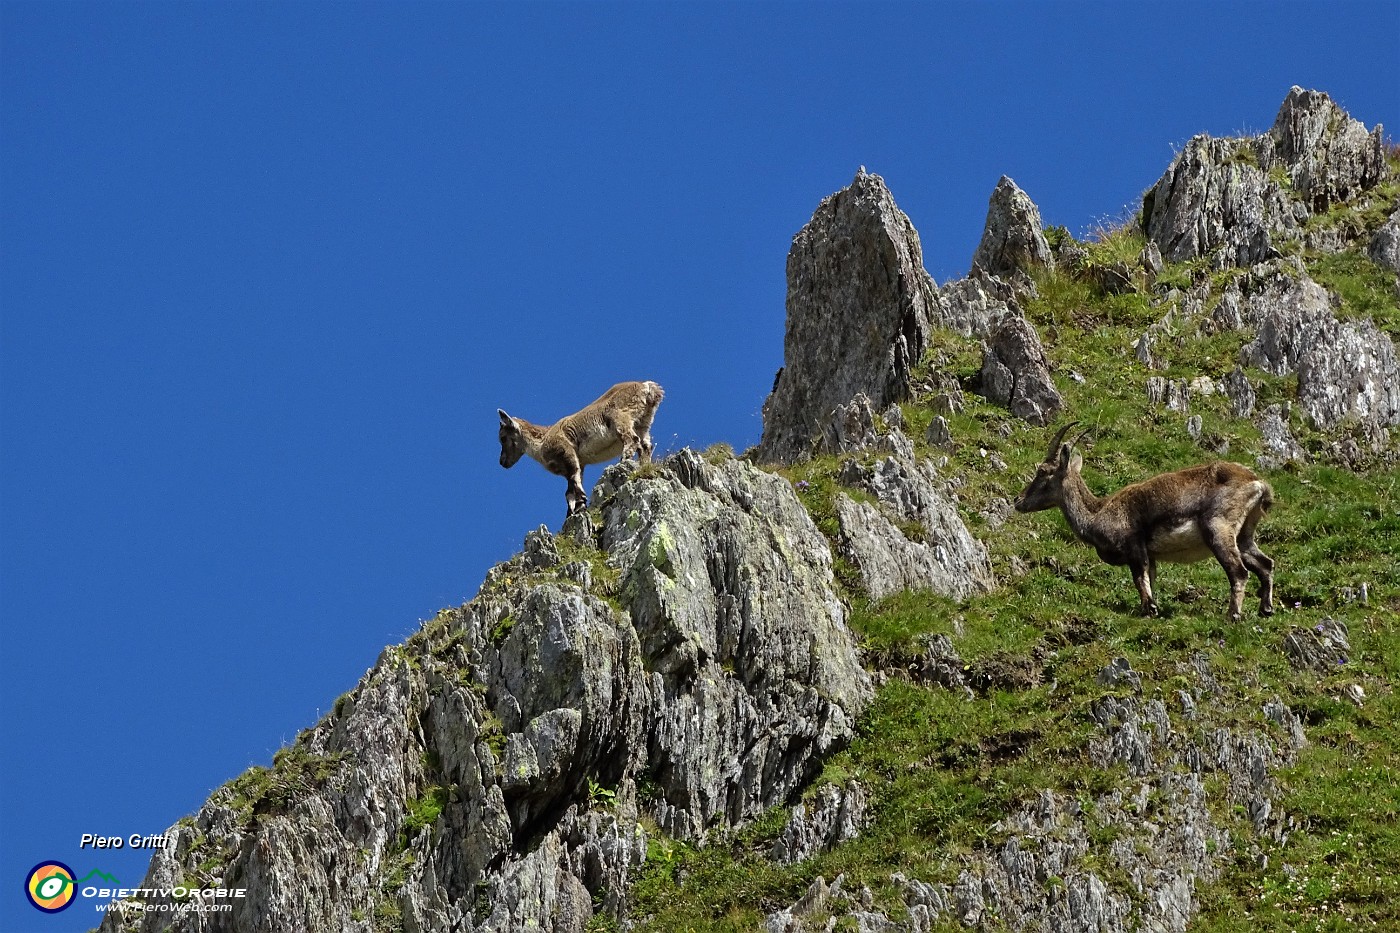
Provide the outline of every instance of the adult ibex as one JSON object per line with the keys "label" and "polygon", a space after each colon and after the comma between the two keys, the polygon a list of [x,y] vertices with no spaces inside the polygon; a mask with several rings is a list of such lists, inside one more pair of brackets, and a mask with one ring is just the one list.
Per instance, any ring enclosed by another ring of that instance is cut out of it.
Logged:
{"label": "adult ibex", "polygon": [[551,472],[566,478],[567,516],[587,506],[587,497],[582,484],[582,467],[607,461],[620,454],[623,459],[636,455],[644,462],[650,461],[653,444],[649,431],[664,394],[661,386],[653,381],[620,383],[611,388],[589,406],[547,427],[509,416],[504,410],[497,409],[500,419],[501,466],[509,469],[526,453]]}
{"label": "adult ibex", "polygon": [[1254,542],[1255,527],[1273,503],[1273,489],[1249,469],[1234,463],[1216,462],[1158,475],[1100,499],[1090,492],[1081,476],[1082,457],[1070,443],[1060,444],[1066,433],[1077,421],[1060,428],[1030,483],[1014,503],[1019,512],[1031,512],[1059,506],[1075,535],[1095,548],[1105,563],[1129,566],[1141,599],[1142,612],[1155,615],[1158,609],[1154,596],[1157,561],[1190,563],[1213,555],[1223,567],[1231,586],[1230,617],[1238,621],[1249,573],[1254,572],[1261,584],[1260,614],[1272,614],[1272,561]]}

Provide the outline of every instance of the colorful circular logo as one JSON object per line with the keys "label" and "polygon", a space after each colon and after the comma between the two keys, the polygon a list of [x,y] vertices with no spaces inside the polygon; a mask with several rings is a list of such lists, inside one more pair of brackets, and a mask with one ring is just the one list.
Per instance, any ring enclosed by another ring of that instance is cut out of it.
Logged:
{"label": "colorful circular logo", "polygon": [[76,891],[73,871],[66,865],[57,861],[46,861],[34,867],[28,875],[25,886],[26,897],[35,908],[48,913],[56,913],[68,907],[75,898]]}

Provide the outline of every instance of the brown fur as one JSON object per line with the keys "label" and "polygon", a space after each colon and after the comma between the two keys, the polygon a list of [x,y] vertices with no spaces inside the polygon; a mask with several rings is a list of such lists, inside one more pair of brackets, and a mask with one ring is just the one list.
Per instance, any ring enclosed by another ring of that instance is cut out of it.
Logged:
{"label": "brown fur", "polygon": [[650,461],[653,445],[650,429],[664,392],[656,382],[622,382],[611,388],[589,406],[547,427],[509,416],[505,411],[497,409],[500,419],[501,465],[509,469],[524,455],[529,455],[552,473],[567,478],[566,500],[569,515],[587,506],[587,496],[582,485],[582,467],[607,461],[620,455],[624,460],[635,455],[643,462]]}
{"label": "brown fur", "polygon": [[1157,562],[1191,562],[1214,556],[1223,568],[1231,584],[1230,618],[1240,619],[1246,582],[1251,571],[1261,583],[1260,614],[1272,614],[1272,561],[1254,542],[1255,527],[1274,502],[1272,488],[1249,469],[1234,463],[1215,462],[1155,476],[1100,499],[1089,490],[1081,477],[1082,457],[1070,444],[1059,444],[1070,424],[1059,431],[1033,478],[1014,504],[1017,510],[1025,513],[1059,506],[1075,534],[1094,548],[1106,563],[1130,566],[1144,613],[1156,614],[1158,608],[1154,596]]}

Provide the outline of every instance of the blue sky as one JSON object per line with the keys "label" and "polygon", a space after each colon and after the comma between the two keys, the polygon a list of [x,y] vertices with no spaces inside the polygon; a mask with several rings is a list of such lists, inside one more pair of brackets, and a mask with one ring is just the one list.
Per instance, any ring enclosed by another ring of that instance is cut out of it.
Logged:
{"label": "blue sky", "polygon": [[155,834],[198,807],[214,788],[291,740],[422,619],[472,597],[489,565],[512,554],[528,529],[562,521],[564,483],[531,462],[499,468],[495,409],[550,422],[624,379],[656,379],[668,390],[653,431],[660,448],[757,443],[762,401],[782,360],[786,250],[821,198],[848,184],[860,164],[883,177],[921,234],[926,265],[939,283],[966,273],[997,178],[1012,175],[1051,222],[1077,233],[1135,203],[1189,136],[1267,130],[1291,84],[1326,90],[1365,124],[1400,125],[1400,5],[1389,3],[548,4],[0,3],[0,819],[0,930],[84,930],[96,924],[86,907],[46,918],[22,901],[23,875],[46,858],[138,883],[146,856],[78,849],[80,834]]}

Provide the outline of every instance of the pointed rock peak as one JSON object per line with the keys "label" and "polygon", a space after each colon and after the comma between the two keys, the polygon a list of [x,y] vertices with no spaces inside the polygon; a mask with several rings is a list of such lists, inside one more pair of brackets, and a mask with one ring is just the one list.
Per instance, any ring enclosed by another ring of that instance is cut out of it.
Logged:
{"label": "pointed rock peak", "polygon": [[1274,139],[1283,158],[1295,158],[1299,155],[1312,151],[1325,136],[1350,123],[1361,124],[1353,119],[1324,92],[1293,86],[1281,105],[1274,124],[1268,134]]}
{"label": "pointed rock peak", "polygon": [[1361,122],[1353,119],[1325,93],[1293,86],[1284,101],[1272,128],[1259,140],[1261,167],[1267,170],[1280,166],[1288,175],[1294,192],[1303,197],[1313,211],[1324,210],[1334,203],[1346,200],[1384,180],[1386,169],[1383,148],[1383,128],[1378,123],[1369,133]]}
{"label": "pointed rock peak", "polygon": [[923,266],[919,236],[880,176],[861,171],[847,187],[822,200],[807,225],[795,235],[787,263],[788,286],[784,365],[764,406],[764,432],[757,455],[761,462],[790,463],[807,457],[833,411],[863,393],[878,411],[907,395],[910,374],[926,348],[938,305],[934,284]]}
{"label": "pointed rock peak", "polygon": [[822,201],[813,217],[814,222],[830,202],[833,210],[838,206],[848,209],[854,206],[861,205],[900,218],[906,224],[909,220],[897,206],[891,193],[882,176],[870,172],[862,164],[848,186],[832,194]]}
{"label": "pointed rock peak", "polygon": [[973,265],[992,275],[1006,276],[1029,272],[1033,267],[1049,265],[1052,261],[1051,251],[1044,236],[1040,212],[1030,197],[1007,176],[1002,176],[991,195],[984,232],[973,258]]}
{"label": "pointed rock peak", "polygon": [[1158,245],[1165,259],[1174,262],[1209,255],[1219,269],[1229,265],[1248,265],[1280,256],[1279,242],[1297,238],[1304,219],[1373,187],[1387,176],[1381,125],[1368,131],[1322,92],[1291,88],[1270,131],[1253,138],[1217,139],[1202,134],[1192,138],[1159,181],[1144,195],[1143,216],[1147,237]]}

